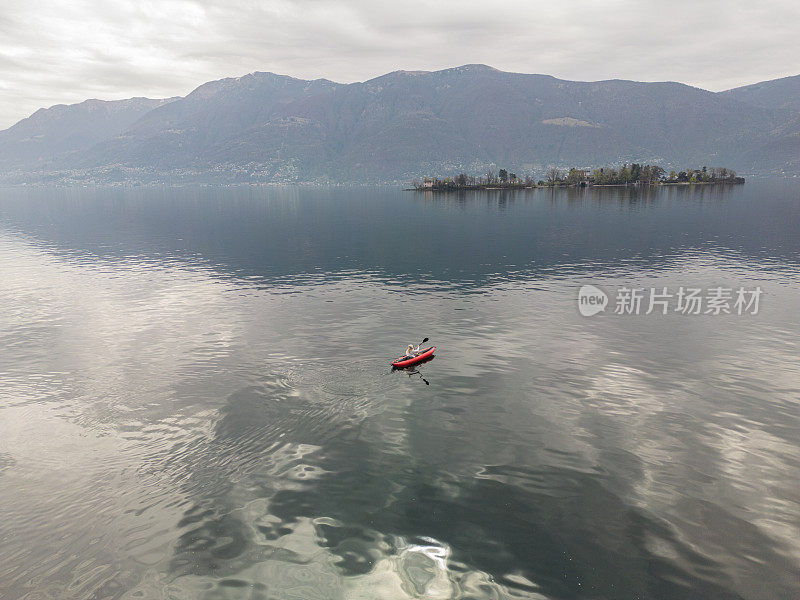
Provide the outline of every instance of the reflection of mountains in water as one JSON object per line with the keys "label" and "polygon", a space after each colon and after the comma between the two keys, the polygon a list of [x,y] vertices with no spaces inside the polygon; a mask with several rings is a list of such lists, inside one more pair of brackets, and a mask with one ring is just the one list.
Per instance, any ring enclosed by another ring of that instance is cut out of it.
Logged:
{"label": "reflection of mountains in water", "polygon": [[747,258],[798,261],[789,193],[775,193],[768,185],[750,184],[733,188],[724,186],[583,189],[461,192],[432,194],[361,188],[241,188],[6,191],[0,201],[0,213],[6,225],[79,260],[82,253],[111,260],[133,259],[161,264],[170,261],[197,263],[254,286],[309,285],[345,277],[377,279],[390,286],[418,283],[437,288],[480,286],[494,281],[535,277],[557,277],[609,269],[627,260],[656,270],[683,256],[713,248],[716,253]]}

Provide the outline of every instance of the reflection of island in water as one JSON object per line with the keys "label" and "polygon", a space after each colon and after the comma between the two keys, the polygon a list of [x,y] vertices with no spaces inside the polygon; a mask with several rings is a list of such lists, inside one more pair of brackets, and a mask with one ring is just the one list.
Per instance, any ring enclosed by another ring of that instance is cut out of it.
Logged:
{"label": "reflection of island in water", "polygon": [[520,176],[501,168],[497,175],[490,169],[485,176],[474,176],[461,173],[452,178],[427,177],[413,182],[413,190],[420,191],[476,190],[505,189],[528,189],[545,187],[636,186],[648,186],[675,185],[679,186],[744,184],[745,179],[737,176],[734,170],[723,167],[703,167],[699,169],[688,169],[678,172],[673,170],[668,173],[659,165],[642,165],[634,163],[619,168],[609,167],[593,169],[570,168],[566,173],[555,167],[548,168],[544,179],[537,180],[531,175]]}
{"label": "reflection of island in water", "polygon": [[413,190],[421,193],[415,195],[431,203],[481,204],[492,205],[501,210],[516,202],[528,202],[535,199],[544,199],[553,204],[565,201],[572,207],[577,203],[603,205],[608,206],[613,204],[620,208],[635,210],[644,203],[649,203],[654,207],[666,202],[679,201],[689,203],[701,203],[709,201],[722,202],[732,194],[736,188],[728,185],[665,185],[655,186],[625,185],[611,185],[540,187],[520,187],[450,188],[435,190]]}

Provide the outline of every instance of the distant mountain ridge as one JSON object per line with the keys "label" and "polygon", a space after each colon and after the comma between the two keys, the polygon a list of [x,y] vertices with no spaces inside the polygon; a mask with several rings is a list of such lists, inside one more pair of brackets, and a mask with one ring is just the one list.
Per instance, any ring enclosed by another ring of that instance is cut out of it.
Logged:
{"label": "distant mountain ridge", "polygon": [[40,168],[53,159],[72,152],[87,150],[98,143],[118,135],[150,111],[173,100],[167,99],[132,98],[118,101],[107,101],[92,99],[71,105],[56,105],[46,109],[41,109],[7,129],[0,132],[0,169],[17,167]]}
{"label": "distant mountain ridge", "polygon": [[785,109],[800,111],[800,75],[796,75],[735,88],[719,93],[745,103],[766,108]]}
{"label": "distant mountain ridge", "polygon": [[0,133],[0,177],[7,182],[38,181],[159,181],[364,182],[406,181],[426,174],[451,175],[459,171],[478,173],[500,165],[524,173],[540,173],[548,166],[600,166],[632,161],[661,164],[664,168],[707,165],[731,167],[745,173],[800,173],[800,115],[796,82],[777,80],[716,93],[674,82],[648,83],[620,80],[573,82],[547,76],[503,72],[484,65],[467,65],[439,71],[397,71],[363,82],[342,85],[325,79],[307,80],[260,72],[205,83],[183,98],[164,100],[131,99],[125,102],[54,107],[37,113]]}

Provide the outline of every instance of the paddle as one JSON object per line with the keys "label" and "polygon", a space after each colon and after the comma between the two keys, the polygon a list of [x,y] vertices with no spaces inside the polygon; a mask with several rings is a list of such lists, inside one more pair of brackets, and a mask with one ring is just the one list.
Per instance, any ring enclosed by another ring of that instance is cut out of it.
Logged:
{"label": "paddle", "polygon": [[[423,345],[423,344],[429,340],[428,336],[427,338],[426,336],[418,346],[418,348]],[[421,354],[422,352],[420,351],[419,353]]]}

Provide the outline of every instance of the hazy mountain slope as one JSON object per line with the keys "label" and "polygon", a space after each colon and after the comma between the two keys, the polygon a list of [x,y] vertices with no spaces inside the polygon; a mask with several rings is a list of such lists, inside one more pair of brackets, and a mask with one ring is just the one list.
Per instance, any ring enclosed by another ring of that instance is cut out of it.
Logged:
{"label": "hazy mountain slope", "polygon": [[67,153],[85,150],[101,141],[117,135],[154,108],[170,103],[170,99],[131,98],[126,100],[112,101],[90,100],[71,105],[57,105],[47,109],[40,109],[32,115],[0,133],[0,167],[8,168],[19,167],[34,168],[54,157]]}
{"label": "hazy mountain slope", "polygon": [[800,75],[773,80],[761,82],[724,91],[719,94],[753,105],[766,108],[787,109],[800,112]]}
{"label": "hazy mountain slope", "polygon": [[394,165],[406,173],[414,165],[403,160],[402,149],[428,150],[427,139],[444,140],[451,152],[444,154],[451,162],[487,161],[519,168],[529,165],[566,164],[601,164],[621,160],[658,160],[678,162],[713,158],[738,140],[755,137],[774,125],[772,112],[720,98],[712,93],[675,83],[652,84],[623,81],[569,82],[545,76],[506,73],[482,66],[469,66],[431,73],[395,73],[340,91],[340,103],[363,107],[358,119],[352,123],[346,164],[366,164],[381,172]]}
{"label": "hazy mountain slope", "polygon": [[311,98],[292,107],[296,114],[321,124],[330,134],[332,152],[328,169],[334,176],[355,178],[412,176],[431,169],[468,168],[472,165],[498,163],[520,169],[563,159],[585,161],[615,156],[621,151],[635,152],[639,148],[621,141],[614,131],[600,131],[600,127],[564,127],[541,124],[543,118],[565,116],[563,106],[551,113],[541,108],[541,98],[556,79],[540,76],[519,76],[480,66],[469,66],[435,73],[397,72],[366,82],[351,85],[323,98]]}
{"label": "hazy mountain slope", "polygon": [[168,174],[218,180],[303,181],[370,181],[405,180],[425,174],[453,174],[458,171],[479,172],[498,164],[522,173],[540,173],[549,165],[599,166],[626,161],[657,162],[667,167],[724,165],[749,172],[771,172],[799,167],[794,149],[800,129],[791,110],[760,107],[740,101],[732,94],[718,94],[677,83],[644,83],[628,81],[572,82],[548,76],[507,73],[478,64],[432,72],[395,72],[364,82],[343,85],[325,80],[307,81],[265,72],[206,83],[187,96],[147,112],[118,135],[108,136],[87,150],[51,161],[50,169],[80,169],[102,174],[114,170],[128,178],[158,178]]}
{"label": "hazy mountain slope", "polygon": [[740,168],[749,172],[764,172],[788,175],[800,175],[800,113],[794,113],[787,121],[774,129],[766,140],[758,143],[745,146],[739,158]]}
{"label": "hazy mountain slope", "polygon": [[779,110],[783,116],[778,125],[770,134],[767,140],[747,147],[743,152],[742,161],[746,168],[758,169],[762,165],[770,165],[772,170],[789,174],[800,174],[800,75],[788,77],[735,88],[719,94],[752,105]]}
{"label": "hazy mountain slope", "polygon": [[[85,167],[106,163],[159,168],[184,167],[208,163],[207,155],[213,154],[212,147],[235,139],[249,129],[267,123],[282,107],[310,95],[319,94],[341,85],[325,80],[306,81],[268,73],[254,73],[243,77],[224,79],[203,84],[185,97],[152,111],[116,139],[100,144],[74,164]],[[241,153],[236,160],[248,160]]]}

